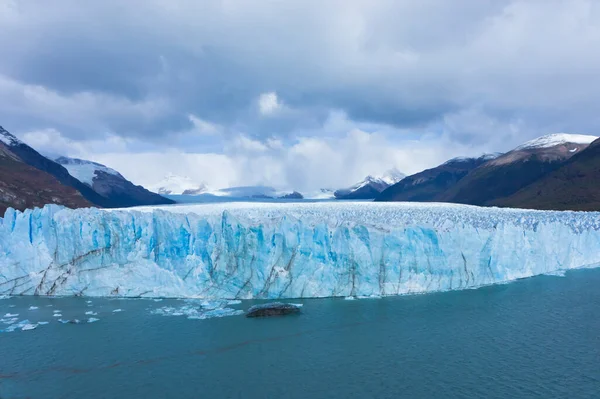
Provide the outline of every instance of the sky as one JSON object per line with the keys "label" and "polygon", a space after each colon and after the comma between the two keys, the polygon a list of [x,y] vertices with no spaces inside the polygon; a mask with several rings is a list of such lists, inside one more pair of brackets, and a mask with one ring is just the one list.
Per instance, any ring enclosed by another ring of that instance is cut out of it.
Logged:
{"label": "sky", "polygon": [[394,166],[409,175],[457,156],[473,156],[488,152],[506,151],[533,137],[559,132],[597,135],[600,124],[600,2],[592,0],[243,0],[91,0],[0,0],[0,125],[45,154],[59,154],[94,160],[116,169],[137,184],[152,185],[171,172],[216,187],[259,184],[301,190],[345,187],[370,174],[381,174]]}

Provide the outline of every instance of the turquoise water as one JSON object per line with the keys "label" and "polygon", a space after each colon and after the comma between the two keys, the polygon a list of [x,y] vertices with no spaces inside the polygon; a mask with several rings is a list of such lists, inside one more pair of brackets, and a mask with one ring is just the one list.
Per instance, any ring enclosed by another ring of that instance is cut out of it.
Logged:
{"label": "turquoise water", "polygon": [[[443,397],[598,398],[600,391],[600,269],[568,272],[565,277],[545,276],[523,280],[510,284],[466,291],[351,301],[339,299],[303,300],[303,315],[282,318],[252,319],[236,316],[191,321],[184,316],[165,316],[154,313],[167,306],[177,312],[189,303],[182,301],[116,300],[73,298],[13,298],[0,300],[0,317],[7,313],[19,314],[19,320],[50,321],[34,330],[0,333],[0,398],[399,398]],[[97,317],[100,321],[90,324],[60,324],[52,314],[59,309],[63,319]],[[230,308],[245,309],[255,302],[243,302]],[[84,315],[92,310],[97,316]]]}

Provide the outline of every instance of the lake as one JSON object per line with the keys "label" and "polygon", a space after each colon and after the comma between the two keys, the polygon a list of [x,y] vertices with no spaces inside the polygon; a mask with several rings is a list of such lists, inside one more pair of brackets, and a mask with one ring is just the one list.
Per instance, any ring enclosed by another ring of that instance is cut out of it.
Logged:
{"label": "lake", "polygon": [[[600,395],[600,269],[570,271],[564,276],[543,276],[472,290],[363,300],[325,299],[293,300],[304,305],[302,315],[263,319],[248,319],[238,313],[259,301],[224,304],[235,315],[217,318],[223,311],[198,312],[199,302],[178,300],[124,300],[120,299],[19,297],[0,300],[0,318],[37,321],[50,322],[30,331],[0,332],[0,398],[371,398],[426,397],[547,398],[551,397],[592,398]],[[59,320],[78,320],[100,319],[94,323],[62,324]],[[11,326],[0,322],[0,330]]]}

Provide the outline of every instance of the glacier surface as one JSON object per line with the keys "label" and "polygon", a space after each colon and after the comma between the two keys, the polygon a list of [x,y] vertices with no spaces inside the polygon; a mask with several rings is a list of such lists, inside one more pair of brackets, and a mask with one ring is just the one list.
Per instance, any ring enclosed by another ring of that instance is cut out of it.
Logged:
{"label": "glacier surface", "polygon": [[67,295],[225,299],[326,297],[373,297],[471,288],[569,269],[600,266],[600,213],[554,212],[488,208],[445,204],[338,202],[316,203],[257,203],[253,202],[134,208],[125,210],[102,210],[93,208],[72,210],[53,205],[22,212],[9,209],[0,221],[0,295]]}

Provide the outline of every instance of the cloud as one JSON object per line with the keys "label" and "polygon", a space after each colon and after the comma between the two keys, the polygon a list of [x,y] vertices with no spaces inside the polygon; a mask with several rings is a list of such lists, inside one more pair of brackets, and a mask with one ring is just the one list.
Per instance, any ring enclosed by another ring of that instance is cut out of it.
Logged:
{"label": "cloud", "polygon": [[[0,123],[15,133],[54,130],[75,143],[88,143],[111,134],[127,140],[127,151],[140,154],[160,153],[215,154],[224,157],[235,172],[227,172],[229,181],[253,180],[318,185],[331,181],[327,169],[355,176],[390,163],[392,152],[411,161],[407,164],[429,166],[460,151],[505,150],[533,137],[558,131],[595,134],[600,123],[597,105],[600,100],[600,4],[593,0],[456,0],[384,0],[373,2],[342,0],[285,2],[216,0],[211,2],[146,0],[86,2],[76,0],[0,1],[0,47],[4,50],[0,66]],[[326,169],[321,180],[303,177],[302,162],[315,166],[313,174]],[[338,168],[332,162],[364,162],[366,166]],[[365,157],[353,147],[358,142],[374,153]],[[422,162],[407,152],[409,148],[429,162]],[[336,155],[338,147],[352,155]],[[104,157],[105,150],[88,151]],[[381,150],[381,162],[372,161]],[[322,155],[309,157],[308,150]]]}
{"label": "cloud", "polygon": [[188,117],[194,128],[192,132],[203,135],[218,135],[221,131],[222,127],[216,124],[203,120],[199,118],[194,115],[190,114]]}
{"label": "cloud", "polygon": [[276,93],[274,92],[266,92],[268,93],[263,93],[259,95],[258,101],[258,105],[260,114],[267,116],[273,115],[284,106],[280,103]]}

